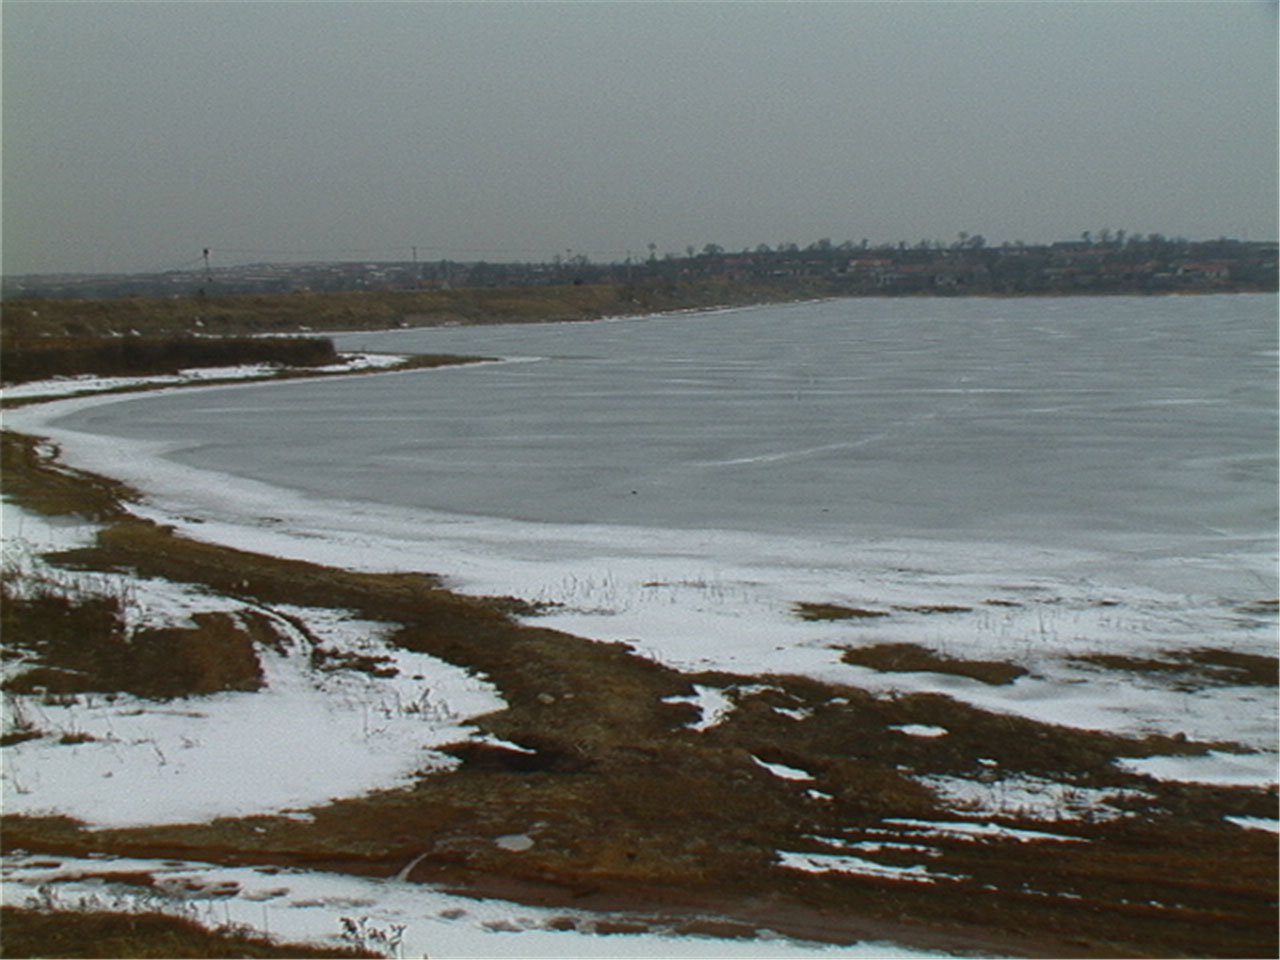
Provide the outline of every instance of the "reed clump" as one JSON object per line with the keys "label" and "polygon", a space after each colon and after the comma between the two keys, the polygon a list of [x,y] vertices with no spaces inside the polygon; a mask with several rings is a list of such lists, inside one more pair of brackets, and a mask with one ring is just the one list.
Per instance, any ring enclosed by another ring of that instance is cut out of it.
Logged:
{"label": "reed clump", "polygon": [[793,301],[831,294],[830,289],[799,278],[746,282],[709,278],[679,282],[661,281],[441,289],[230,294],[203,296],[127,297],[96,300],[14,298],[0,306],[3,328],[16,337],[96,337],[273,334],[440,325],[594,320],[607,317],[724,306]]}
{"label": "reed clump", "polygon": [[4,684],[5,692],[61,696],[92,692],[127,693],[149,698],[164,699],[230,690],[257,690],[262,684],[262,672],[252,638],[231,615],[223,613],[196,613],[191,627],[133,628],[128,624],[128,594],[95,593],[83,589],[72,580],[64,582],[6,571],[0,578],[0,622],[7,657],[26,661]]}
{"label": "reed clump", "polygon": [[189,368],[266,364],[296,367],[313,367],[337,362],[338,356],[331,339],[311,337],[248,337],[200,338],[189,336],[68,337],[62,336],[30,338],[9,336],[0,345],[0,379],[7,385],[59,377],[71,377],[91,374],[101,376],[137,376],[174,373]]}
{"label": "reed clump", "polygon": [[35,910],[6,906],[0,908],[5,957],[180,958],[269,958],[380,957],[379,953],[352,947],[327,949],[303,944],[284,944],[236,930],[211,930],[190,919],[157,912],[130,913],[84,910]]}

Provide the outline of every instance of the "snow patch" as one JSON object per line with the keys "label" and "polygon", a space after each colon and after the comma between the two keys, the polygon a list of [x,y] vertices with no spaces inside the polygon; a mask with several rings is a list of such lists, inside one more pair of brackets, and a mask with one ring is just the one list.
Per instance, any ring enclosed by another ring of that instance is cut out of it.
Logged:
{"label": "snow patch", "polygon": [[[451,894],[424,884],[264,866],[221,867],[201,862],[104,857],[79,859],[16,854],[4,857],[0,871],[4,903],[44,909],[158,910],[192,918],[212,927],[234,924],[284,941],[334,946],[366,945],[395,956],[420,957],[628,958],[657,957],[787,960],[794,958],[921,958],[949,956],[875,941],[838,946],[792,940],[761,929],[755,938],[727,939],[679,935],[659,924],[648,933],[596,935],[596,925],[612,921],[651,921],[647,917],[528,906]],[[147,889],[102,879],[109,873],[148,873],[157,879],[155,887]],[[575,929],[556,929],[569,920]]]}
{"label": "snow patch", "polygon": [[[283,640],[257,649],[266,685],[257,692],[228,692],[161,703],[125,694],[87,694],[58,698],[13,694],[4,698],[4,731],[30,730],[44,735],[7,746],[1,775],[6,813],[35,815],[66,814],[97,828],[205,821],[218,817],[290,811],[295,818],[308,807],[401,784],[421,772],[452,767],[458,761],[434,749],[475,734],[467,719],[506,707],[491,684],[452,664],[388,644],[389,625],[359,619],[339,610],[286,605],[253,607],[169,582],[52,570],[39,557],[41,550],[83,540],[87,532],[82,526],[61,527],[5,502],[6,561],[34,576],[49,574],[73,591],[120,596],[131,626],[182,624],[196,611],[254,612],[267,617]],[[378,665],[375,673],[343,666],[345,656]],[[338,669],[316,669],[311,658],[322,651],[320,662]],[[23,532],[22,540],[8,538],[15,526]]]}
{"label": "snow patch", "polygon": [[1280,821],[1246,816],[1226,816],[1226,820],[1246,829],[1264,830],[1274,833],[1280,833]]}
{"label": "snow patch", "polygon": [[813,710],[810,708],[789,708],[776,706],[772,709],[777,713],[797,721],[807,719],[813,715]]}
{"label": "snow patch", "polygon": [[723,722],[735,708],[734,702],[719,688],[694,684],[695,693],[691,695],[666,697],[662,702],[671,703],[688,703],[698,707],[701,716],[698,720],[685,724],[686,728],[701,732],[712,728]]}
{"label": "snow patch", "polygon": [[814,777],[804,770],[777,763],[769,763],[752,754],[752,759],[760,766],[779,778],[798,781],[812,781]]}
{"label": "snow patch", "polygon": [[976,823],[961,821],[930,821],[906,818],[887,818],[881,822],[891,825],[894,829],[901,828],[905,833],[925,836],[929,835],[965,839],[988,837],[1000,839],[1014,839],[1022,842],[1043,841],[1072,842],[1087,842],[1084,838],[1054,833],[1013,828],[991,823]]}
{"label": "snow patch", "polygon": [[[238,380],[271,377],[286,369],[276,364],[263,363],[230,366],[188,368],[166,375],[108,377],[89,375],[58,377],[12,385],[0,389],[2,399],[23,399],[35,397],[70,397],[130,388],[178,386],[215,380]],[[317,367],[297,368],[313,374],[329,374],[388,368],[401,364],[410,358],[404,355],[365,353],[340,353],[340,362]]]}
{"label": "snow patch", "polygon": [[960,812],[979,812],[994,816],[1007,816],[1037,820],[1074,820],[1097,821],[1118,819],[1134,814],[1112,805],[1113,801],[1145,797],[1140,791],[1116,788],[1093,788],[1066,784],[1031,776],[1020,776],[989,780],[980,780],[938,775],[919,776],[917,780],[933,791],[953,810]]}
{"label": "snow patch", "polygon": [[786,851],[777,851],[777,864],[783,868],[814,873],[843,873],[930,884],[941,880],[958,881],[968,879],[968,876],[948,874],[932,871],[923,865],[898,866],[888,865],[846,854],[802,853]]}
{"label": "snow patch", "polygon": [[887,729],[899,731],[909,736],[925,738],[935,738],[945,736],[950,732],[945,728],[938,726],[914,724],[891,725]]}
{"label": "snow patch", "polygon": [[534,840],[526,833],[504,835],[496,838],[494,842],[500,849],[512,852],[523,852],[531,849],[535,844]]}
{"label": "snow patch", "polygon": [[1210,751],[1202,756],[1159,756],[1118,760],[1117,765],[1126,770],[1162,780],[1223,785],[1261,786],[1277,783],[1277,754],[1268,752],[1233,754]]}

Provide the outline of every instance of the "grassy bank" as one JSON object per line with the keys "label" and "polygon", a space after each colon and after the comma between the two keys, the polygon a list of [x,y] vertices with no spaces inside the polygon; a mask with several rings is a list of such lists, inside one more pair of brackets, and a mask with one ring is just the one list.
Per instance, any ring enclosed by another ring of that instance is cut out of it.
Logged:
{"label": "grassy bank", "polygon": [[22,338],[53,336],[88,337],[135,335],[290,333],[454,324],[579,321],[674,310],[788,301],[826,295],[823,285],[798,279],[779,283],[732,282],[712,280],[677,283],[641,283],[398,291],[254,294],[196,297],[131,298],[95,300],[10,300],[4,303],[0,320],[7,335]]}
{"label": "grassy bank", "polygon": [[[120,377],[172,374],[182,369],[267,364],[300,371],[338,361],[331,339],[300,335],[306,332],[468,324],[582,321],[673,310],[782,301],[819,295],[820,290],[808,283],[764,284],[709,281],[678,284],[657,283],[416,291],[347,292],[80,300],[9,300],[0,305],[0,382],[10,385],[57,377],[88,375]],[[478,358],[422,358],[415,358],[413,366],[429,366]]]}
{"label": "grassy bank", "polygon": [[[1237,828],[1225,816],[1275,817],[1275,791],[1158,781],[1121,769],[1114,759],[1232,748],[1165,737],[1131,738],[990,713],[933,693],[879,698],[857,688],[799,677],[684,673],[638,655],[627,644],[593,642],[513,618],[534,609],[516,599],[459,597],[430,575],[361,573],[202,543],[126,513],[127,492],[111,481],[60,466],[34,438],[6,436],[5,492],[30,509],[91,517],[105,523],[95,545],[49,558],[69,571],[115,571],[191,584],[251,612],[301,604],[395,625],[392,643],[485,674],[508,706],[474,721],[483,731],[516,746],[462,742],[449,749],[461,763],[455,770],[425,774],[410,786],[318,806],[309,818],[256,816],[185,825],[91,831],[63,817],[4,817],[3,847],[59,855],[99,853],[303,867],[390,878],[410,864],[406,879],[528,902],[643,911],[676,928],[696,929],[698,914],[724,917],[723,933],[766,927],[799,936],[843,942],[881,937],[919,946],[1032,956],[1273,956],[1275,952],[1275,835]],[[122,687],[121,676],[168,683],[154,695],[195,696],[217,677],[232,685],[253,680],[250,643],[273,643],[268,621],[251,628],[196,615],[195,626],[223,639],[203,646],[201,670],[165,671],[156,650],[180,649],[182,637],[121,644],[110,610],[94,628],[74,612],[93,598],[62,595],[52,600],[82,635],[99,629],[102,667],[39,628],[63,615],[29,618],[11,593],[4,642],[49,673],[74,676],[62,697]],[[958,814],[918,777],[989,778],[994,763],[1000,774],[1106,797],[1123,815],[1084,820],[1064,808],[1057,823],[1006,811],[983,822],[1061,835],[1061,842],[1028,843],[1014,835],[893,833],[892,821],[956,823]],[[887,876],[781,868],[778,851],[819,859],[858,846],[879,846]],[[695,684],[723,690],[734,710],[714,727],[696,729],[697,707],[670,699],[693,695]],[[537,845],[513,854],[497,840],[536,831]],[[945,738],[905,736],[897,729],[909,725],[946,727]],[[925,859],[930,882],[890,875]],[[809,779],[779,777],[760,764],[782,764]]]}
{"label": "grassy bank", "polygon": [[174,373],[189,368],[268,364],[304,368],[336,363],[339,358],[331,340],[316,337],[228,338],[160,337],[23,337],[13,336],[7,331],[0,343],[0,381],[7,385],[51,378],[87,375],[127,377]]}
{"label": "grassy bank", "polygon": [[0,906],[0,932],[3,938],[3,955],[8,958],[47,957],[82,958],[341,958],[380,957],[379,953],[355,949],[322,949],[307,945],[281,943],[235,930],[210,930],[190,920],[157,913],[120,913],[88,910],[81,912],[31,910]]}

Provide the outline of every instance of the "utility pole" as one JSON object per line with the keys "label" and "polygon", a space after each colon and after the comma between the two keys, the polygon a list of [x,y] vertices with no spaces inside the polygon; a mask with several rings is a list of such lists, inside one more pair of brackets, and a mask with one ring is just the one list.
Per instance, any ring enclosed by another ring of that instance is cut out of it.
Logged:
{"label": "utility pole", "polygon": [[411,275],[411,284],[413,288],[421,287],[421,281],[418,264],[417,245],[411,246],[412,254],[413,267]]}
{"label": "utility pole", "polygon": [[201,297],[205,296],[207,289],[211,286],[210,255],[210,248],[203,248],[203,252],[202,256],[204,265],[204,286],[200,287],[199,294]]}

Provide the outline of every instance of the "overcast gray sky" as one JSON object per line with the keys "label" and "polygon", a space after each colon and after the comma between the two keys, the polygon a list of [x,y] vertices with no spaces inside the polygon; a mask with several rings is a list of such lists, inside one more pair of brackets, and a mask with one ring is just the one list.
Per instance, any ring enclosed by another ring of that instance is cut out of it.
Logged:
{"label": "overcast gray sky", "polygon": [[1275,2],[995,3],[517,3],[9,2],[3,5],[3,272],[140,271],[177,267],[212,247],[214,263],[295,259],[408,259],[415,244],[422,259],[544,260],[567,250],[606,260],[717,243],[731,249],[783,242],[952,240],[960,230],[998,241],[1044,242],[1108,228],[1199,237],[1277,238],[1277,19]]}

